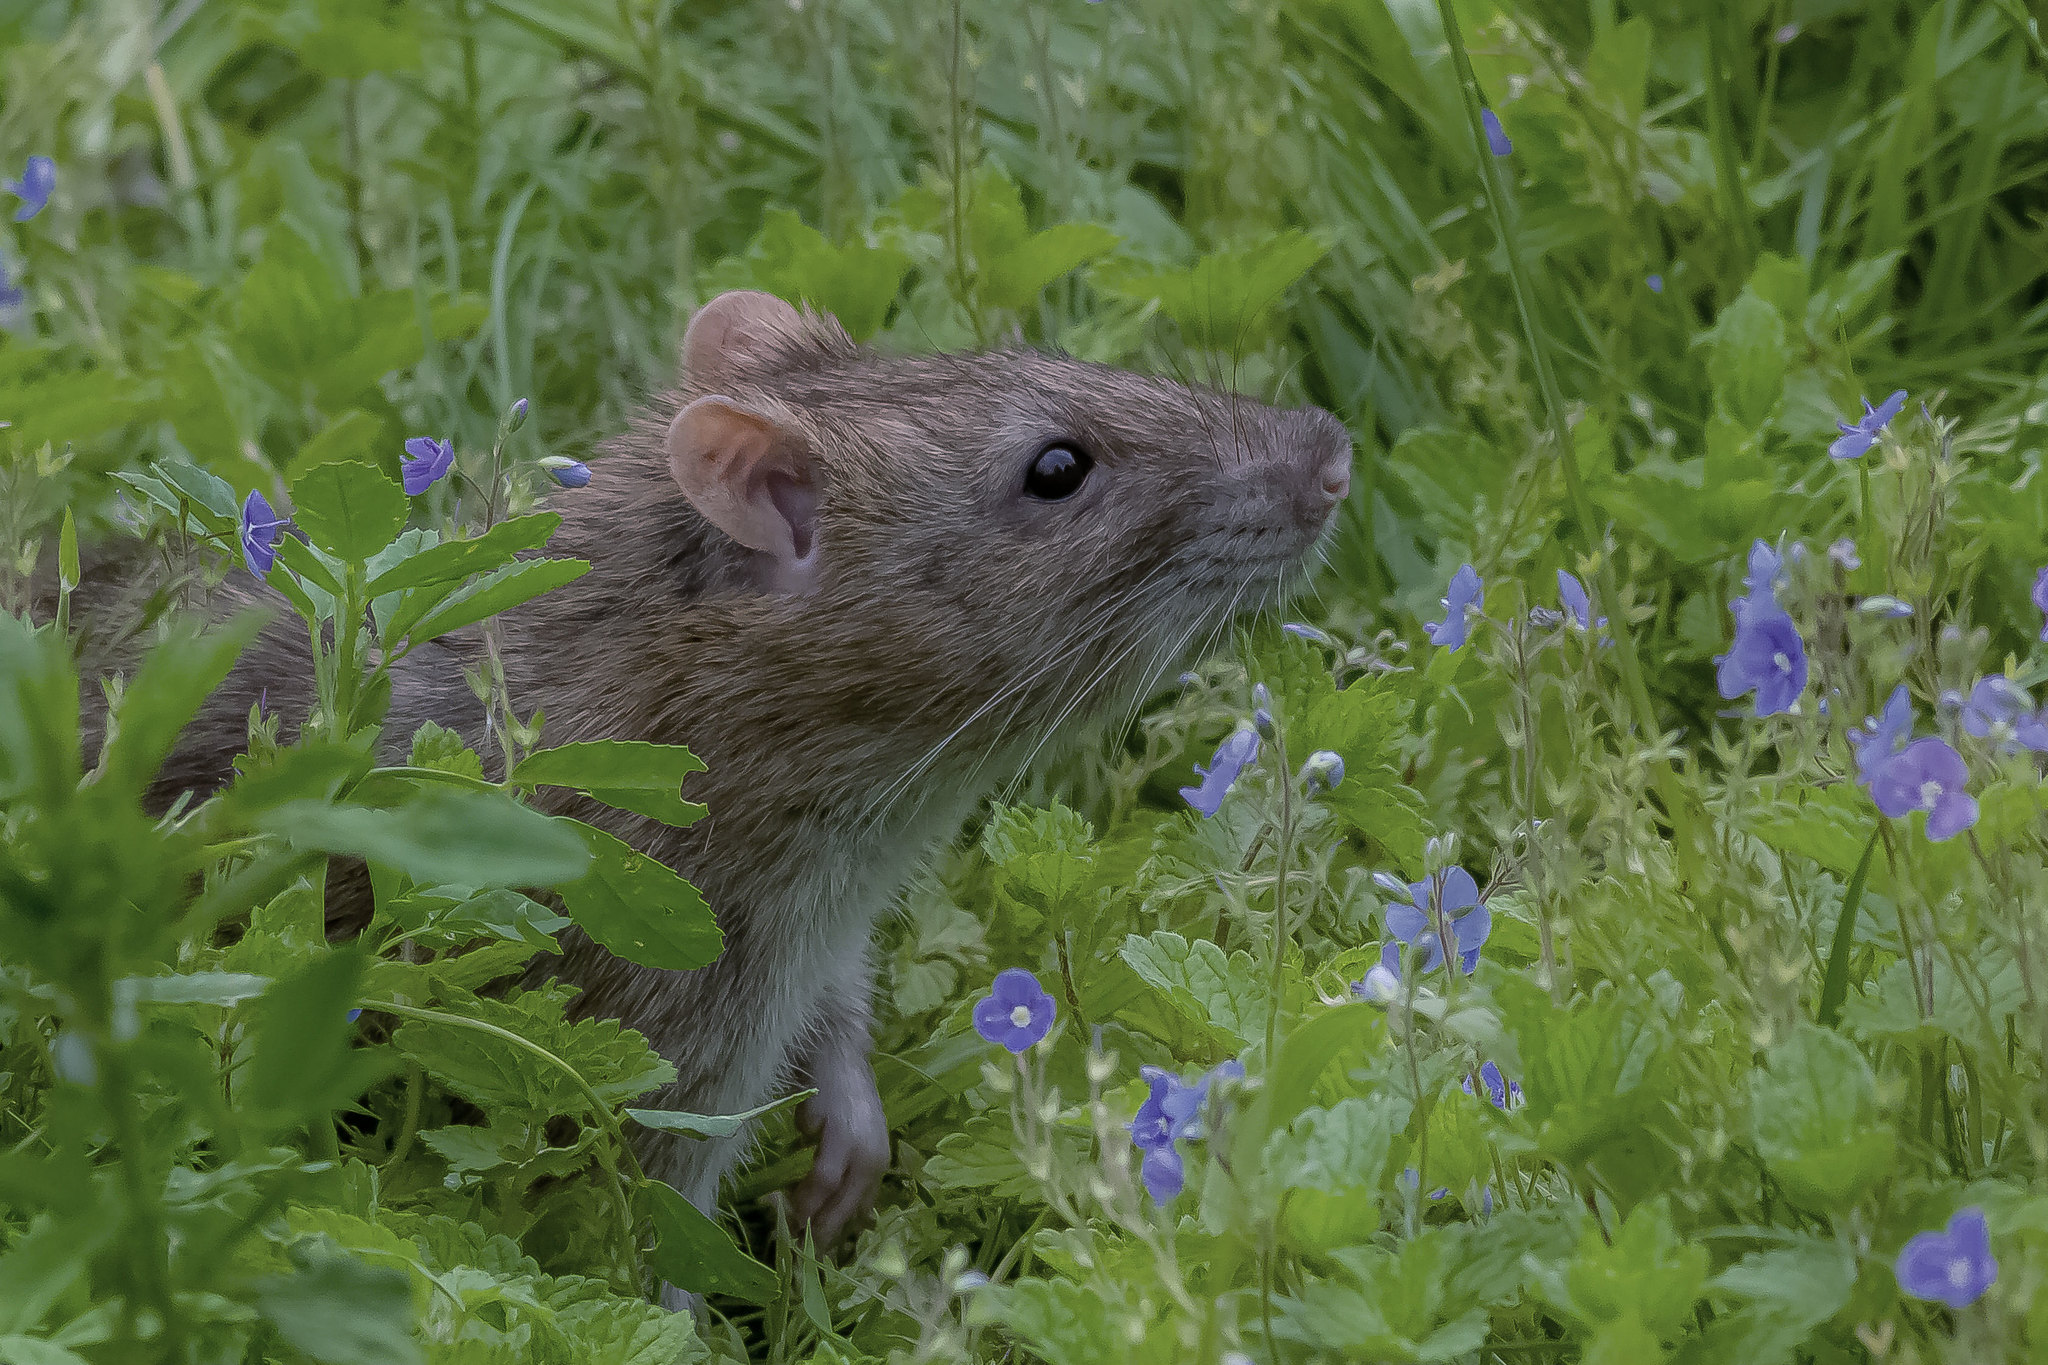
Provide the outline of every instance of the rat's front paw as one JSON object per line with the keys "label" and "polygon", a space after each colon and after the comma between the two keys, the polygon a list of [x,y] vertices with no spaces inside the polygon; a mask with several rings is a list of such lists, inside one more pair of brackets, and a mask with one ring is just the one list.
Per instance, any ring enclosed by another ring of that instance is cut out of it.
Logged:
{"label": "rat's front paw", "polygon": [[871,1212],[882,1176],[890,1163],[890,1136],[871,1067],[864,1058],[839,1059],[837,1065],[811,1079],[819,1092],[798,1106],[798,1127],[817,1142],[813,1170],[789,1193],[789,1212],[796,1225],[809,1227],[817,1247],[824,1248],[838,1241],[848,1228]]}

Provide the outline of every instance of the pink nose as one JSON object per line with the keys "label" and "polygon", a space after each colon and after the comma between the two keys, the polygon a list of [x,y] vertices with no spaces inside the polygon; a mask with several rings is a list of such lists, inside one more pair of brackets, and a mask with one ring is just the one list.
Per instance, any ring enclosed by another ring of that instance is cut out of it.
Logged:
{"label": "pink nose", "polygon": [[1351,482],[1351,459],[1348,451],[1326,462],[1321,471],[1319,487],[1321,493],[1332,507],[1342,503],[1348,495]]}

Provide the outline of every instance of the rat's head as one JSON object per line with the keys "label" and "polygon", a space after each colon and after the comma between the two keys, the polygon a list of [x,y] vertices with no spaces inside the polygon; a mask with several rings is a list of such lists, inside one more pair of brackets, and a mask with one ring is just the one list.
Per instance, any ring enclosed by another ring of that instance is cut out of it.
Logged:
{"label": "rat's head", "polygon": [[[914,700],[924,727],[968,727],[961,740],[975,747],[1039,735],[1053,722],[1097,710],[1170,669],[1234,618],[1278,602],[1350,485],[1350,438],[1341,424],[1321,409],[1282,410],[1250,399],[1028,350],[904,358],[858,348],[831,319],[802,314],[769,295],[741,291],[716,298],[693,319],[684,348],[684,404],[667,432],[667,454],[674,479],[702,516],[754,554],[755,582],[790,601],[794,625],[816,635],[821,666],[847,668],[843,690],[861,693],[862,667]],[[849,699],[866,707],[882,705],[879,694]]]}

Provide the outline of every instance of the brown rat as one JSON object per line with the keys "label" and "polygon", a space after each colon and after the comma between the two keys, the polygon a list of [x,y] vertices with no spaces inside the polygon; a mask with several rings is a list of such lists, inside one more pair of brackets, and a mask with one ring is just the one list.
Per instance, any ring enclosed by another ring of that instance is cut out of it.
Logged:
{"label": "brown rat", "polygon": [[[546,744],[616,737],[689,745],[709,766],[687,789],[711,814],[685,831],[565,795],[554,806],[605,827],[696,883],[718,916],[726,946],[716,962],[689,973],[636,967],[573,935],[554,971],[583,988],[578,1011],[623,1019],[677,1066],[679,1081],[654,1103],[708,1113],[735,1113],[798,1083],[818,1089],[798,1116],[819,1150],[791,1205],[828,1242],[868,1207],[888,1159],[888,1136],[868,1059],[871,929],[924,857],[1047,744],[1086,737],[1088,720],[1126,709],[1234,616],[1276,602],[1349,485],[1350,440],[1336,419],[1029,350],[898,358],[853,344],[835,322],[758,293],[732,292],[707,303],[687,330],[681,382],[607,446],[589,488],[550,500],[565,518],[548,551],[590,560],[587,576],[502,618],[509,694],[520,713],[544,710]],[[483,748],[483,716],[459,666],[470,645],[421,649],[395,668],[386,743],[401,749],[417,724],[434,719]],[[745,1139],[707,1142],[651,1135],[646,1165],[707,1210]],[[203,787],[225,779],[254,683],[208,707],[215,724],[176,780]],[[309,678],[303,629],[293,624],[262,646],[298,657],[257,663],[278,705],[280,677]]]}

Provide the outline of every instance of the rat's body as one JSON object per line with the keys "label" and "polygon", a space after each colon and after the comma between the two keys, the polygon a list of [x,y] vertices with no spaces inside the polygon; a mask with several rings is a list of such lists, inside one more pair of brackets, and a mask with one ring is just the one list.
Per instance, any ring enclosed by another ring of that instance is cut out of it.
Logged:
{"label": "rat's body", "polygon": [[[509,694],[518,713],[545,712],[544,745],[612,737],[689,745],[709,766],[684,791],[711,813],[685,831],[567,796],[562,805],[673,867],[703,890],[725,934],[721,958],[691,973],[638,968],[573,935],[554,971],[583,988],[580,1012],[622,1018],[679,1068],[674,1090],[648,1102],[713,1114],[750,1108],[797,1082],[819,1090],[800,1116],[819,1141],[818,1161],[792,1202],[827,1241],[866,1208],[887,1161],[888,1138],[868,1061],[871,929],[926,855],[1050,740],[1088,733],[1081,722],[1125,708],[1235,613],[1274,601],[1348,485],[1349,439],[1335,420],[1032,352],[894,359],[853,346],[835,325],[758,294],[730,294],[705,307],[685,343],[684,382],[609,446],[589,488],[550,500],[566,519],[547,551],[589,559],[587,576],[502,618]],[[259,676],[288,717],[304,715],[305,699],[280,695],[280,680],[310,678],[302,628],[275,628],[204,718],[173,779],[204,788],[224,780]],[[461,675],[467,644],[422,648],[396,669],[385,743],[400,749],[420,722],[433,719],[485,750],[481,708]],[[649,1168],[708,1209],[741,1144],[661,1138],[644,1151]]]}

